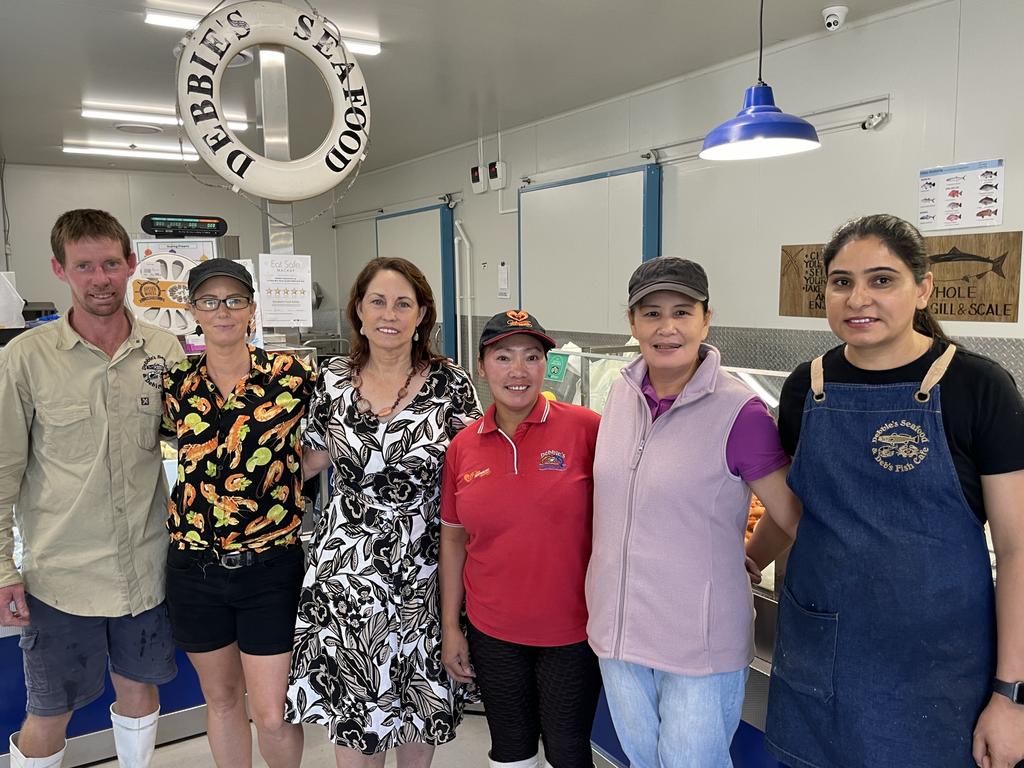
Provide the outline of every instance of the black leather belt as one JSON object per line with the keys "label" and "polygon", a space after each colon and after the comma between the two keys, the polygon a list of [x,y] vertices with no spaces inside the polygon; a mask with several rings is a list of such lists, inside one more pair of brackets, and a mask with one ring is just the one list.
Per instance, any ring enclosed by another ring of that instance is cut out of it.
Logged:
{"label": "black leather belt", "polygon": [[301,546],[297,545],[282,546],[276,546],[262,552],[257,552],[253,550],[222,552],[212,549],[198,550],[177,550],[178,555],[187,557],[201,564],[215,564],[226,569],[231,570],[242,568],[269,561],[292,553],[297,550],[301,551]]}

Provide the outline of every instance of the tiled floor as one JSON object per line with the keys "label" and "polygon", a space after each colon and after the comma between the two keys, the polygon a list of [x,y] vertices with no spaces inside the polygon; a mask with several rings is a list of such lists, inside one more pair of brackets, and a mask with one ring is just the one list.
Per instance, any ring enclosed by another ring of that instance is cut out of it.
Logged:
{"label": "tiled floor", "polygon": [[[484,716],[467,715],[458,729],[456,739],[437,748],[433,762],[433,768],[486,768],[489,739]],[[151,768],[209,768],[214,766],[205,735],[161,746],[157,750]],[[334,768],[333,744],[327,740],[325,727],[306,724],[303,768]],[[259,756],[254,733],[253,750],[255,768],[266,768],[266,764]],[[96,764],[93,768],[117,768],[117,760]],[[390,767],[395,765],[394,755],[389,755],[386,765]]]}

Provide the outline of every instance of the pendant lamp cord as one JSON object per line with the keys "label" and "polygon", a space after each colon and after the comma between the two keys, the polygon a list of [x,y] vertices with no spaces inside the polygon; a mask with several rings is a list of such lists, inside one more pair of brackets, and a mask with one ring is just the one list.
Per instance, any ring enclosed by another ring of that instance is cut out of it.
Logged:
{"label": "pendant lamp cord", "polygon": [[760,5],[759,28],[759,49],[758,72],[758,85],[765,85],[762,76],[763,46],[763,26],[764,0],[761,0]]}

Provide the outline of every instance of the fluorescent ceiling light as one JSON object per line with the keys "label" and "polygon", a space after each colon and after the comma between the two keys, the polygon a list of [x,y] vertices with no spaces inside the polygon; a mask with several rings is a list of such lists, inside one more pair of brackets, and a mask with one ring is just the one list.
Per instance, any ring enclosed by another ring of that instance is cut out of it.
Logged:
{"label": "fluorescent ceiling light", "polygon": [[177,156],[182,151],[187,155],[198,154],[193,145],[187,141],[183,141],[181,149],[172,142],[151,143],[128,141],[89,140],[82,141],[74,140],[66,141],[64,146],[77,147],[110,148],[128,150],[132,149],[170,153]]}
{"label": "fluorescent ceiling light", "polygon": [[191,30],[199,23],[200,17],[181,14],[171,13],[149,10],[147,8],[145,16],[145,23],[153,25],[185,30]]}
{"label": "fluorescent ceiling light", "polygon": [[[145,22],[149,24],[185,30],[193,30],[202,18],[196,16],[158,11],[146,10]],[[370,39],[344,36],[342,38],[351,52],[355,54],[374,56],[381,53],[381,42]]]}
{"label": "fluorescent ceiling light", "polygon": [[195,154],[182,154],[175,152],[166,152],[154,151],[97,147],[89,147],[64,145],[62,149],[64,153],[134,158],[139,159],[173,160],[175,161],[196,162],[200,158]]}
{"label": "fluorescent ceiling light", "polygon": [[[134,112],[83,107],[80,115],[85,118],[146,123],[172,126],[181,124],[181,122],[173,113],[165,114],[146,112]],[[248,122],[235,121],[229,118],[227,124],[230,129],[237,131],[245,131],[248,127]]]}
{"label": "fluorescent ceiling light", "polygon": [[343,41],[350,51],[355,54],[374,56],[380,54],[381,50],[381,46],[380,42],[371,40],[343,37]]}

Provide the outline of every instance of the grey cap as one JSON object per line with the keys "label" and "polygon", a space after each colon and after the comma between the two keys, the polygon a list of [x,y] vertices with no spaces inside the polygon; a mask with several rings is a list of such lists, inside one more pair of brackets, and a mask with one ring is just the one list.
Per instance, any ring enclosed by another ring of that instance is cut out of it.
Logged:
{"label": "grey cap", "polygon": [[663,256],[642,263],[634,272],[629,281],[628,288],[628,306],[633,307],[642,299],[652,293],[664,290],[678,292],[703,302],[709,299],[708,279],[703,267],[693,261],[671,256]]}

